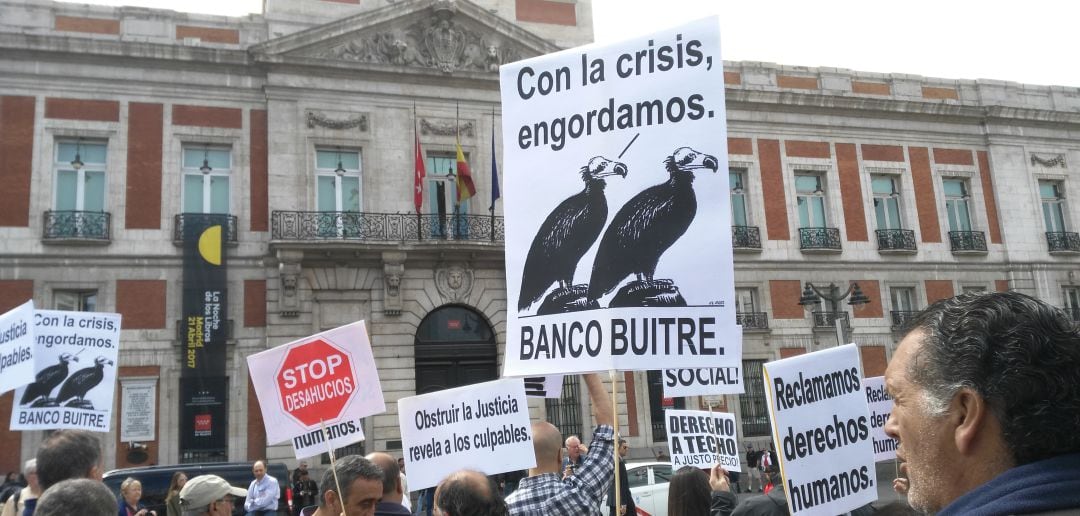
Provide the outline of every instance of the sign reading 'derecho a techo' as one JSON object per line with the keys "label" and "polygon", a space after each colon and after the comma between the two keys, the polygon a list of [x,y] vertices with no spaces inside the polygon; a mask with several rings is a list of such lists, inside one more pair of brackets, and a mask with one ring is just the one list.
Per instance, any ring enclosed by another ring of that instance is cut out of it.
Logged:
{"label": "sign reading 'derecho a techo'", "polygon": [[[326,439],[323,427],[330,436],[330,443],[338,446],[364,439],[357,422],[360,418],[384,411],[385,407],[373,356],[363,320],[248,356],[249,371],[259,400],[269,442],[275,443],[291,439],[299,457],[302,450],[309,450]],[[325,451],[325,445],[318,451]]]}

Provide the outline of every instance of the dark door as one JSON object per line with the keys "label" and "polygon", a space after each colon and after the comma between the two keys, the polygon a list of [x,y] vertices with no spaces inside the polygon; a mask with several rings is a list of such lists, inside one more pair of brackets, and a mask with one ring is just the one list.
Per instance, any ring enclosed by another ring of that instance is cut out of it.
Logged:
{"label": "dark door", "polygon": [[460,386],[498,379],[497,360],[497,351],[494,334],[490,326],[482,316],[469,308],[461,306],[446,306],[433,311],[421,322],[416,335],[416,393],[423,394]]}

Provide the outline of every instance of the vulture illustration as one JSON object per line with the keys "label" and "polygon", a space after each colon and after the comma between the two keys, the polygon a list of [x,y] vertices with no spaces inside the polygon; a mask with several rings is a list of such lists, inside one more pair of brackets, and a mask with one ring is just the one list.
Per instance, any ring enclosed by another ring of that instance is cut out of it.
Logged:
{"label": "vulture illustration", "polygon": [[34,404],[37,406],[50,402],[50,396],[53,390],[63,382],[68,375],[69,371],[69,362],[73,360],[77,362],[78,358],[69,353],[64,353],[59,356],[59,363],[45,368],[38,372],[33,383],[29,384],[24,392],[20,402],[21,405],[27,405],[36,401],[40,398],[40,403]]}
{"label": "vulture illustration", "polygon": [[86,394],[95,387],[104,379],[104,364],[113,365],[112,361],[104,357],[100,356],[94,360],[96,365],[76,371],[65,381],[59,392],[59,397],[55,400],[59,403],[69,402],[64,406],[74,406],[78,408],[93,408],[85,399]]}
{"label": "vulture illustration", "polygon": [[719,166],[717,158],[686,147],[681,147],[665,160],[665,167],[670,176],[667,181],[648,188],[633,197],[616,213],[601,239],[594,262],[588,293],[588,300],[596,300],[615,289],[627,275],[635,274],[639,283],[646,285],[653,284],[657,263],[664,252],[685,233],[696,215],[697,203],[693,185],[695,169],[708,169],[715,173]]}
{"label": "vulture illustration", "polygon": [[607,220],[608,208],[604,191],[606,184],[604,177],[614,175],[625,177],[628,172],[626,165],[596,155],[580,171],[585,186],[582,191],[564,200],[548,215],[535,236],[525,262],[518,305],[519,311],[523,311],[540,299],[552,284],[558,282],[560,290],[569,290],[573,285],[573,277],[579,261],[599,236]]}

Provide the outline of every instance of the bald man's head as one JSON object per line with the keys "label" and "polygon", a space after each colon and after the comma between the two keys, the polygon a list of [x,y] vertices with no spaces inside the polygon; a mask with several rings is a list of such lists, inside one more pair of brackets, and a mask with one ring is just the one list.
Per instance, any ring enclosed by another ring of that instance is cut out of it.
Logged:
{"label": "bald man's head", "polygon": [[367,459],[379,467],[383,472],[383,492],[382,501],[397,503],[401,503],[403,496],[400,480],[399,470],[396,459],[387,453],[375,452],[366,456]]}
{"label": "bald man's head", "polygon": [[535,455],[537,464],[535,469],[537,473],[560,472],[562,459],[561,453],[563,444],[561,432],[550,422],[533,422],[532,429]]}
{"label": "bald man's head", "polygon": [[434,504],[442,513],[448,516],[508,516],[508,508],[493,482],[485,475],[477,471],[461,470],[448,476],[437,486],[434,497]]}

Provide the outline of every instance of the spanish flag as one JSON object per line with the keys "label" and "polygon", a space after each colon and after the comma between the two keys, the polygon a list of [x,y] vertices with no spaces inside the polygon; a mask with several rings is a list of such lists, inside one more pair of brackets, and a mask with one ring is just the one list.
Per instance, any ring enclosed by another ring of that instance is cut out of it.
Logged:
{"label": "spanish flag", "polygon": [[476,194],[476,189],[470,171],[459,142],[456,142],[456,180],[457,202],[460,203],[470,198]]}

